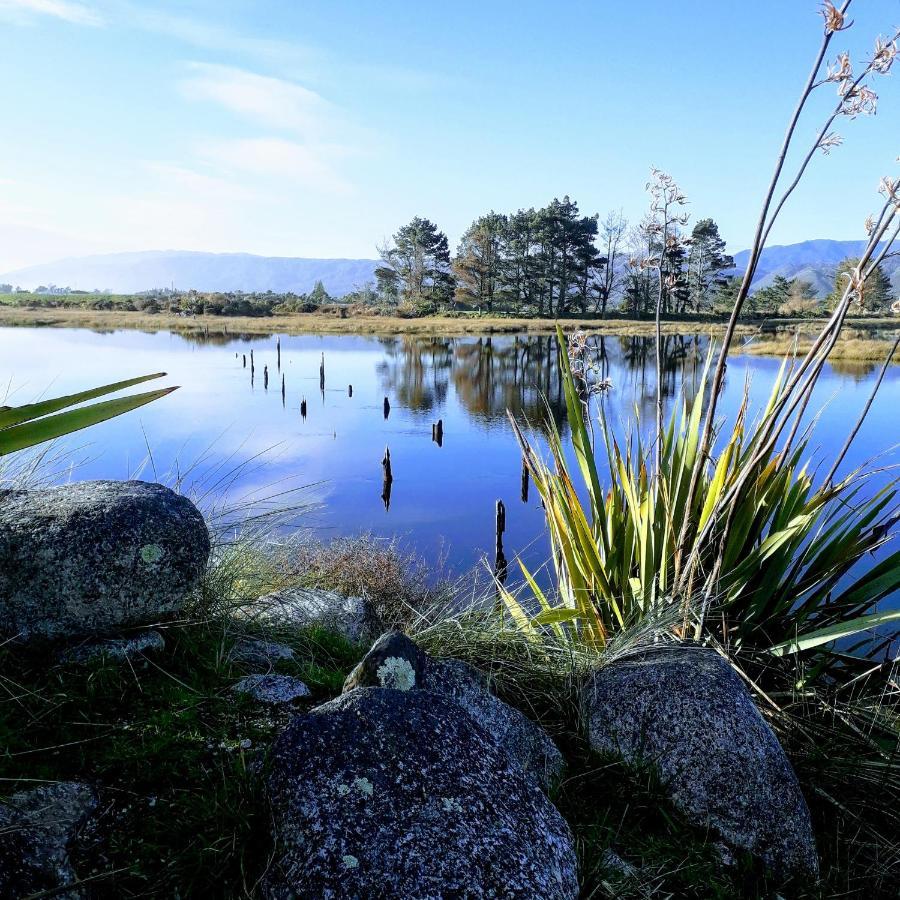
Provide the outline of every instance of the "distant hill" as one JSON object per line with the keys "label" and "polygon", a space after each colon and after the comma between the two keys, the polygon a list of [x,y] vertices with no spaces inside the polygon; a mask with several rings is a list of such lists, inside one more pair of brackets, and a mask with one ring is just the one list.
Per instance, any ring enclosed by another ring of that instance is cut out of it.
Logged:
{"label": "distant hill", "polygon": [[[134,293],[174,285],[179,289],[194,289],[202,291],[289,292],[303,293],[310,291],[319,279],[332,296],[341,296],[373,280],[377,261],[370,259],[316,259],[293,257],[269,257],[240,253],[215,253],[180,251],[149,251],[86,256],[23,268],[0,275],[0,281],[30,289],[51,284],[83,290],[101,289],[119,293]],[[754,287],[765,287],[778,275],[810,281],[821,297],[831,290],[836,265],[846,257],[859,255],[864,246],[864,241],[841,241],[822,239],[787,245],[770,246],[762,254]],[[888,259],[885,268],[895,287],[900,290],[900,260]],[[735,253],[735,273],[741,273],[747,261],[749,250]]]}
{"label": "distant hill", "polygon": [[373,279],[377,261],[368,259],[317,259],[286,257],[269,257],[240,253],[215,253],[180,251],[149,251],[86,256],[31,266],[0,275],[0,280],[29,289],[50,284],[84,290],[97,289],[129,294],[174,285],[179,289],[194,289],[202,291],[289,292],[302,293],[310,291],[318,280],[322,281],[327,291],[334,296],[341,296]]}
{"label": "distant hill", "polygon": [[[866,241],[843,241],[819,239],[794,244],[769,246],[765,249],[758,264],[754,288],[760,288],[769,285],[778,274],[789,279],[797,278],[810,282],[822,298],[832,290],[836,265],[848,257],[859,256],[866,246]],[[895,289],[900,289],[900,262],[896,259],[887,259],[883,266]],[[734,254],[736,274],[742,273],[748,260],[749,251],[744,250]]]}

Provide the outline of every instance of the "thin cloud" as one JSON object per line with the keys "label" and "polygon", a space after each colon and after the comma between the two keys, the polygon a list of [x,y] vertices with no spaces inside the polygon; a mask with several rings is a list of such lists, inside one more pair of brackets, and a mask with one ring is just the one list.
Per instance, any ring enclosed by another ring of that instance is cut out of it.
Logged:
{"label": "thin cloud", "polygon": [[346,154],[342,148],[328,145],[307,145],[275,137],[246,139],[206,141],[198,148],[198,154],[207,161],[230,172],[291,182],[322,191],[348,193],[351,187],[332,169],[330,159]]}
{"label": "thin cloud", "polygon": [[92,26],[100,26],[105,24],[102,16],[95,10],[81,3],[73,2],[69,0],[0,0],[0,12],[18,13],[20,22],[23,16],[42,15],[57,18],[73,24]]}
{"label": "thin cloud", "polygon": [[301,135],[308,139],[321,135],[336,113],[333,107],[317,93],[294,82],[254,73],[243,69],[222,65],[192,62],[189,66],[191,74],[180,83],[181,92],[189,99],[212,102],[252,122]]}

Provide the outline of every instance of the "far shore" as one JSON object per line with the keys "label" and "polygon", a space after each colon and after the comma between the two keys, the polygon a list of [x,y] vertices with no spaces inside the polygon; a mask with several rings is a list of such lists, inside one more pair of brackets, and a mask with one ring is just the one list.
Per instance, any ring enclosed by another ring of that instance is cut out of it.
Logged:
{"label": "far shore", "polygon": [[[322,312],[259,316],[181,315],[173,313],[149,313],[120,310],[11,306],[0,304],[0,326],[47,327],[128,328],[157,330],[227,332],[255,334],[281,333],[288,334],[320,333],[325,334],[361,333],[399,334],[410,333],[462,334],[485,333],[552,333],[558,321],[566,331],[579,330],[617,334],[637,334],[654,332],[654,321],[646,319],[567,317],[562,319],[477,315],[436,315],[411,318],[397,316],[356,314],[344,316]],[[744,333],[783,331],[816,332],[825,319],[757,319],[741,322],[737,328]],[[668,319],[661,324],[664,333],[713,333],[725,331],[726,319],[702,318]],[[898,317],[870,317],[848,318],[846,327],[870,330],[897,330],[900,326]]]}
{"label": "far shore", "polygon": [[[492,316],[431,316],[416,318],[369,315],[340,316],[320,313],[297,313],[264,317],[186,316],[169,313],[147,313],[118,310],[31,308],[0,305],[0,327],[36,327],[81,328],[99,331],[134,329],[153,332],[162,330],[225,337],[232,335],[306,334],[413,335],[455,336],[505,334],[553,334],[557,320]],[[746,321],[738,325],[738,334],[744,338],[744,345],[735,347],[733,352],[780,356],[791,350],[794,335],[798,335],[798,350],[803,352],[824,321],[816,319],[771,319]],[[898,334],[900,323],[897,317],[885,318],[866,317],[847,320],[845,335],[832,352],[834,359],[881,360],[886,355],[884,338]],[[655,331],[654,321],[614,318],[568,318],[558,321],[568,333],[575,330],[608,335],[652,335]],[[725,320],[698,319],[666,321],[660,326],[663,334],[721,334],[726,328]],[[746,340],[755,336],[761,338],[747,345]]]}

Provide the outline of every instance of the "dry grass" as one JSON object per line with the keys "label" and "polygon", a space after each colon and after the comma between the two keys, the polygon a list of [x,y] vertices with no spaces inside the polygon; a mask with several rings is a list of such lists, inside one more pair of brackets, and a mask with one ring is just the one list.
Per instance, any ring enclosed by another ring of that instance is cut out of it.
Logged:
{"label": "dry grass", "polygon": [[365,534],[357,536],[333,539],[327,543],[308,537],[293,543],[284,557],[283,566],[289,580],[304,586],[336,591],[346,596],[363,596],[370,600],[385,627],[402,627],[413,632],[421,627],[422,623],[445,615],[457,594],[457,586],[442,576],[440,565],[430,567],[418,556],[401,548],[396,540],[387,540]]}
{"label": "dry grass", "polygon": [[[883,363],[891,344],[885,339],[867,337],[856,333],[839,339],[829,356],[831,362]],[[798,357],[805,355],[811,347],[812,341],[803,335],[784,335],[751,341],[733,348],[732,354],[737,355],[741,354],[783,357],[792,354],[796,350]],[[900,364],[900,352],[895,352],[892,359],[892,364]],[[895,337],[897,332],[897,323],[893,322]]]}
{"label": "dry grass", "polygon": [[[213,334],[403,334],[448,335],[522,333],[549,334],[555,331],[555,321],[548,319],[471,316],[467,317],[433,316],[412,319],[371,315],[358,315],[341,318],[313,313],[257,317],[204,316],[186,317],[166,313],[154,314],[127,311],[70,309],[30,309],[0,305],[0,327],[58,327],[112,330],[131,328],[147,331],[206,332]],[[564,319],[565,329],[608,334],[654,334],[654,324],[649,321],[580,319]],[[724,322],[665,322],[662,327],[665,334],[690,332],[719,333],[724,327]],[[742,333],[755,333],[759,327],[750,324],[741,327]]]}

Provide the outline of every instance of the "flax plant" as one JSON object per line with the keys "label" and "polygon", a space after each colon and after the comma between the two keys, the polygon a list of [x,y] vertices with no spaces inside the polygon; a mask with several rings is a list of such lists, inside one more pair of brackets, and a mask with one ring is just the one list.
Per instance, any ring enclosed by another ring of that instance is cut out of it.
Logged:
{"label": "flax plant", "polygon": [[[517,627],[534,636],[550,628],[558,637],[604,648],[612,634],[658,617],[663,610],[680,609],[676,631],[682,638],[712,636],[732,648],[763,649],[778,655],[831,647],[833,642],[899,619],[900,611],[878,612],[878,603],[900,587],[900,552],[892,552],[860,576],[858,564],[889,542],[900,516],[896,479],[871,495],[865,493],[866,481],[877,471],[867,466],[835,481],[836,473],[873,400],[874,392],[826,477],[818,480],[805,464],[813,431],[804,418],[820,373],[865,282],[889,253],[900,229],[900,180],[881,180],[882,208],[865,222],[869,242],[855,267],[844,274],[846,287],[830,318],[802,358],[785,358],[765,407],[751,423],[749,385],[736,415],[728,422],[717,415],[729,349],[764,246],[775,220],[806,171],[817,150],[827,154],[842,141],[832,129],[835,120],[874,113],[877,99],[870,82],[891,70],[900,33],[876,40],[873,52],[857,74],[845,52],[826,66],[826,56],[834,35],[849,27],[847,1],[841,7],[825,2],[823,41],[787,130],[762,207],[749,259],[717,359],[711,349],[696,396],[662,424],[662,382],[658,377],[655,432],[649,447],[639,429],[621,444],[613,435],[601,404],[598,439],[595,443],[590,417],[589,388],[577,357],[584,344],[575,341],[575,371],[559,328],[560,359],[578,476],[571,471],[558,430],[550,430],[550,465],[540,457],[516,422],[512,423],[546,511],[559,603],[552,602],[528,570],[524,575],[536,605],[531,607],[504,589],[500,594]],[[813,92],[836,85],[837,100],[791,176],[784,174],[797,126]],[[650,185],[651,213],[661,218],[663,247],[670,236],[670,207],[686,202],[671,179],[655,171]],[[598,458],[605,464],[609,480],[601,479]]]}

